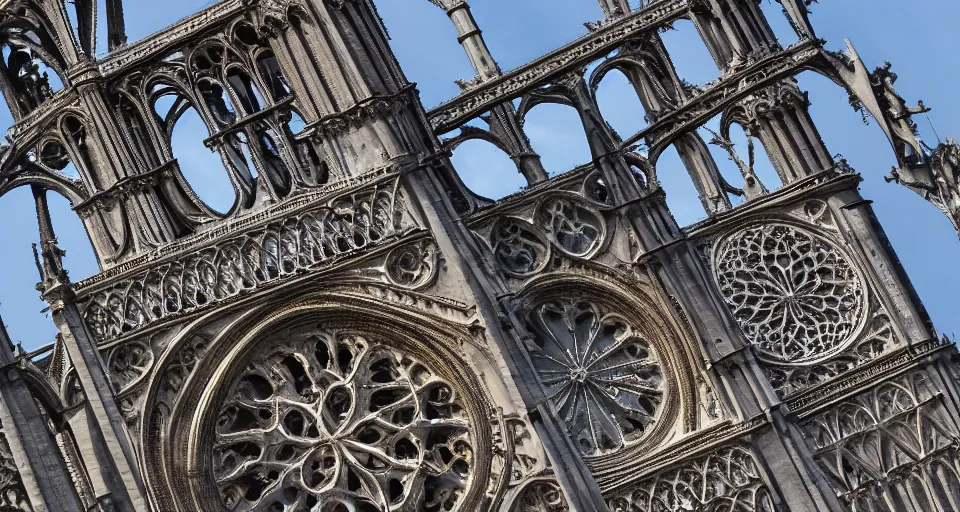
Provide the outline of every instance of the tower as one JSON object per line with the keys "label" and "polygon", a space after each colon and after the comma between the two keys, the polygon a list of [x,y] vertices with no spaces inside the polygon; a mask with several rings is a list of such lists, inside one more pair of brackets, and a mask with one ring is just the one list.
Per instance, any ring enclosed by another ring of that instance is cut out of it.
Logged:
{"label": "tower", "polygon": [[[802,0],[779,0],[800,41],[783,48],[756,2],[737,0],[600,0],[604,21],[589,25],[589,34],[515,70],[501,70],[465,0],[430,0],[448,15],[477,74],[454,99],[427,111],[395,59],[373,0],[223,0],[142,41],[127,43],[120,0],[98,13],[96,1],[18,0],[0,3],[4,52],[0,88],[16,120],[0,159],[0,193],[29,184],[37,201],[39,287],[60,333],[52,347],[24,354],[0,331],[0,506],[16,510],[214,511],[219,510],[413,511],[960,510],[960,400],[955,346],[937,335],[857,184],[861,178],[822,142],[794,74],[811,69],[843,86],[889,135],[898,164],[890,179],[913,188],[957,219],[956,144],[926,147],[910,117],[920,112],[897,94],[889,65],[869,72],[855,51],[832,53],[817,39]],[[524,131],[525,116],[543,102],[574,107],[590,145],[591,161],[558,176],[548,176]],[[487,140],[509,155],[530,186],[499,201],[478,197],[465,187],[450,162],[451,151],[470,138]],[[197,116],[206,128],[202,143],[218,156],[235,198],[224,212],[210,207],[186,178],[170,139],[185,116]],[[74,283],[66,272],[47,204],[50,191],[67,197],[89,232],[102,272]],[[661,29],[682,19],[694,24],[722,75],[702,89],[684,83],[660,37]],[[625,137],[611,129],[597,106],[596,84],[614,68],[625,74],[648,113],[649,127]],[[674,146],[709,218],[690,226],[677,225],[657,179],[660,156]],[[707,146],[711,142],[729,151],[743,185],[727,182]],[[781,183],[763,183],[753,167],[755,148],[766,149]],[[108,24],[108,54],[97,58],[97,20]],[[746,153],[729,142],[734,124],[748,135]],[[699,128],[717,115],[721,126],[708,143]]]}

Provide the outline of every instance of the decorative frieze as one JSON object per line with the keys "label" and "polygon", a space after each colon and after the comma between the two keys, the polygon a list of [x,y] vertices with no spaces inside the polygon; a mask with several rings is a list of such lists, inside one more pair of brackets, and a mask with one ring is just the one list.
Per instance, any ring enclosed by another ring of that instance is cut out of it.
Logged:
{"label": "decorative frieze", "polygon": [[960,502],[960,430],[943,402],[944,398],[927,373],[918,371],[878,385],[869,391],[832,407],[804,422],[802,428],[820,469],[847,509],[851,511],[892,509],[919,512],[941,509],[953,511]]}
{"label": "decorative frieze", "polygon": [[707,455],[693,459],[662,471],[655,476],[613,496],[608,502],[611,512],[680,512],[694,510],[718,510],[748,512],[772,512],[776,510],[771,492],[755,457],[749,447],[739,444],[720,448]]}
{"label": "decorative frieze", "polygon": [[199,309],[260,288],[288,277],[331,265],[348,257],[396,239],[415,227],[405,212],[404,200],[395,180],[391,180],[278,220],[216,244],[179,255],[85,296],[82,313],[90,332],[101,342],[118,338],[154,322]]}

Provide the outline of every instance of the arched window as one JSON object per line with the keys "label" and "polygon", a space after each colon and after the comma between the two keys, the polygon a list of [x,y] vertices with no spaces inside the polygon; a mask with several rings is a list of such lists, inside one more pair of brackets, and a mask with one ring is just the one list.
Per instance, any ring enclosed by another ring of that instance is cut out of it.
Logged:
{"label": "arched window", "polygon": [[237,120],[239,116],[227,91],[219,84],[211,80],[203,80],[198,83],[199,91],[209,111],[217,125],[217,128],[224,128],[233,124]]}
{"label": "arched window", "polygon": [[[215,212],[225,214],[234,208],[237,198],[236,192],[219,154],[204,146],[203,141],[209,134],[207,126],[197,111],[191,106],[179,114],[170,137],[171,149],[179,164],[180,173],[198,199]],[[243,161],[242,166],[247,166]]]}
{"label": "arched window", "polygon": [[237,67],[231,67],[227,73],[227,79],[233,93],[242,109],[244,115],[250,115],[260,111],[267,105],[262,94],[257,86],[249,75]]}
{"label": "arched window", "polygon": [[551,176],[569,171],[580,165],[586,164],[592,161],[592,156],[580,116],[574,108],[564,105],[548,103],[533,106],[525,115],[523,126],[534,150],[540,155],[544,167]]}
{"label": "arched window", "polygon": [[261,53],[257,60],[257,67],[262,79],[267,85],[269,91],[275,101],[279,102],[291,96],[292,92],[285,78],[282,73],[279,63],[272,51],[267,50]]}
{"label": "arched window", "polygon": [[3,56],[2,70],[4,83],[2,89],[11,108],[19,111],[21,115],[25,115],[38,107],[63,88],[63,82],[58,74],[39,53],[36,49],[26,45],[11,41],[7,41],[0,49]]}
{"label": "arched window", "polygon": [[79,118],[69,114],[62,119],[60,128],[66,145],[66,149],[79,174],[88,182],[100,187],[101,181],[97,173],[97,166],[87,142],[87,128]]}
{"label": "arched window", "polygon": [[636,89],[624,73],[618,69],[612,69],[606,73],[596,88],[595,93],[596,101],[606,122],[623,137],[628,137],[638,132],[648,125],[646,112],[637,95]]}

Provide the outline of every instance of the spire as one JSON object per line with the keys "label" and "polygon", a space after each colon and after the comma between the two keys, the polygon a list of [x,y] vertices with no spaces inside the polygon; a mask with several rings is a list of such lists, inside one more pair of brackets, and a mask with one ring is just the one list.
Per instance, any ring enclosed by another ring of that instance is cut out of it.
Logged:
{"label": "spire", "polygon": [[35,199],[40,237],[39,249],[37,244],[33,244],[35,259],[42,282],[38,284],[38,290],[44,293],[59,285],[69,284],[69,279],[67,273],[63,266],[63,258],[66,253],[59,246],[54,232],[47,202],[46,189],[37,185],[32,185],[32,191]]}

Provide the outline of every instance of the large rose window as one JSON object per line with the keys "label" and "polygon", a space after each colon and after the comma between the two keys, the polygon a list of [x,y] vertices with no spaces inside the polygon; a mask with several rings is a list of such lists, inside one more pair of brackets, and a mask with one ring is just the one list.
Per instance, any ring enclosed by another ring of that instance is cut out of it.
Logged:
{"label": "large rose window", "polygon": [[715,258],[716,276],[722,295],[748,338],[764,356],[780,362],[803,363],[821,358],[842,349],[851,338],[863,317],[864,292],[861,279],[839,250],[811,234],[789,226],[774,224],[745,229],[719,244]]}
{"label": "large rose window", "polygon": [[421,361],[386,341],[351,331],[320,328],[287,331],[266,341],[231,387],[219,411],[213,455],[214,474],[223,503],[232,511],[262,510],[277,511],[444,511],[459,510],[470,486],[473,473],[473,435],[456,386],[444,380]]}
{"label": "large rose window", "polygon": [[530,355],[539,378],[577,445],[586,456],[612,452],[631,442],[641,439],[656,419],[664,393],[663,377],[660,362],[648,341],[620,316],[606,312],[597,304],[586,301],[547,301],[529,314],[528,321],[534,340]]}

